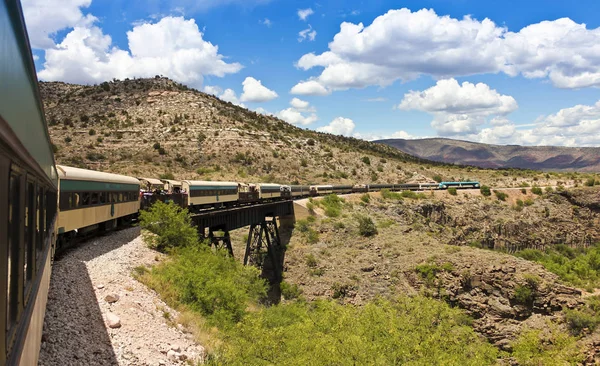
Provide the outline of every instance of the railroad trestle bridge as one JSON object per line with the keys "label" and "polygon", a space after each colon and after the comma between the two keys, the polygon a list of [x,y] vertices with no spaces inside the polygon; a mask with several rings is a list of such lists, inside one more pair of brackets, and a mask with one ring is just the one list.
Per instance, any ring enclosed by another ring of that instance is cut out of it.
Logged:
{"label": "railroad trestle bridge", "polygon": [[[263,274],[266,266],[271,265],[275,281],[280,281],[283,263],[283,253],[285,247],[280,234],[279,227],[292,228],[295,220],[294,211],[294,201],[286,200],[214,210],[208,210],[204,212],[195,213],[191,215],[192,221],[196,227],[200,238],[209,240],[211,245],[217,248],[222,248],[228,251],[230,255],[234,255],[230,234],[231,230],[249,227],[249,231],[244,254],[244,265],[254,265],[263,268]],[[265,256],[269,257],[269,263],[265,260]]]}

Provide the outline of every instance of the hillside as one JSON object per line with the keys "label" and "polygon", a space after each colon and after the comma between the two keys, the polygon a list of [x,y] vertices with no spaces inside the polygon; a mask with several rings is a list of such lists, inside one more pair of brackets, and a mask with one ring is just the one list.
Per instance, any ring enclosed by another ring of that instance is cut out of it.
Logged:
{"label": "hillside", "polygon": [[[232,179],[291,182],[296,181],[303,183],[325,181],[346,182],[380,180],[403,181],[412,179],[419,160],[384,145],[377,145],[360,140],[323,134],[298,128],[273,117],[261,115],[174,82],[166,78],[153,78],[107,82],[96,86],[73,85],[59,82],[39,83],[58,163],[137,176],[157,176],[170,173],[179,179],[196,178],[217,180]],[[363,160],[365,156],[370,157],[366,164]],[[420,176],[415,179],[426,179]]]}
{"label": "hillside", "polygon": [[406,153],[425,159],[441,162],[477,166],[485,168],[512,168],[531,169],[549,171],[575,171],[596,172],[600,171],[600,148],[559,147],[549,146],[523,146],[513,145],[501,146],[441,138],[416,139],[415,140],[393,139],[380,140],[376,142],[394,147]]}
{"label": "hillside", "polygon": [[39,83],[58,163],[75,166],[136,176],[162,176],[172,175],[177,179],[268,181],[311,183],[329,182],[334,183],[432,181],[437,175],[446,179],[478,179],[505,185],[516,183],[495,172],[479,170],[467,171],[442,164],[432,164],[387,146],[357,139],[325,134],[298,128],[274,117],[262,115],[220,100],[213,96],[194,90],[165,78],[116,80],[93,86],[68,84],[60,82]]}

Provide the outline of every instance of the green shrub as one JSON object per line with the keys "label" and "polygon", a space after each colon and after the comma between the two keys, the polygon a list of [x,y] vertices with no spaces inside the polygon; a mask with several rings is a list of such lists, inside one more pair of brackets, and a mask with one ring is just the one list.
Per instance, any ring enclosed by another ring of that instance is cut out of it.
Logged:
{"label": "green shrub", "polygon": [[453,187],[449,187],[451,188],[448,188],[448,193],[451,195],[456,196],[457,194],[457,188]]}
{"label": "green shrub", "polygon": [[368,156],[365,156],[361,158],[361,160],[364,164],[369,165],[371,164],[370,159]]}
{"label": "green shrub", "polygon": [[442,179],[441,175],[435,175],[434,177],[433,175],[433,180],[438,183],[441,183],[443,181],[443,177]]}
{"label": "green shrub", "polygon": [[530,206],[534,204],[534,203],[533,199],[529,198],[524,201],[525,206]]}
{"label": "green shrub", "polygon": [[480,193],[484,196],[491,196],[491,192],[490,187],[486,186],[487,185],[482,185],[480,188]]}
{"label": "green shrub", "polygon": [[542,195],[543,193],[543,192],[542,188],[535,186],[536,187],[532,187],[531,190],[532,193],[538,195]]}
{"label": "green shrub", "polygon": [[528,366],[551,365],[573,365],[583,361],[583,356],[577,344],[577,339],[562,331],[555,326],[550,325],[547,330],[527,330],[523,331],[512,345],[513,351],[512,355],[517,361],[519,365]]}
{"label": "green shrub", "polygon": [[308,166],[308,162],[307,159],[303,158],[301,160],[301,165],[302,167],[306,167]]}
{"label": "green shrub", "polygon": [[527,192],[528,191],[524,188],[522,188],[521,191],[522,194],[526,194]]}
{"label": "green shrub", "polygon": [[96,134],[96,131],[94,129],[90,129],[89,131],[89,135],[92,136]]}
{"label": "green shrub", "polygon": [[66,144],[70,143],[72,140],[72,138],[68,136],[67,137],[66,136],[64,140]]}
{"label": "green shrub", "polygon": [[523,304],[528,304],[534,300],[534,291],[530,288],[528,286],[522,285],[517,285],[515,288],[513,299],[518,303]]}
{"label": "green shrub", "polygon": [[143,275],[141,280],[159,293],[170,303],[179,303],[184,304],[190,309],[203,315],[214,325],[225,327],[239,322],[246,313],[246,309],[249,303],[256,302],[266,295],[266,284],[259,276],[259,269],[249,266],[244,266],[228,255],[226,251],[218,251],[214,254],[208,245],[190,245],[177,250],[172,259],[155,266],[148,275]]}
{"label": "green shrub", "polygon": [[302,290],[299,288],[297,284],[290,284],[290,283],[286,281],[282,281],[280,284],[281,295],[287,300],[291,300],[299,298],[302,294]]}
{"label": "green shrub", "polygon": [[318,263],[316,257],[311,253],[307,255],[306,254],[305,261],[307,266],[311,268],[314,268],[318,266]]}
{"label": "green shrub", "polygon": [[495,190],[494,193],[498,200],[503,201],[505,201],[508,196],[509,195],[505,193],[500,191]]}
{"label": "green shrub", "polygon": [[554,191],[552,187],[549,186],[545,188],[545,192],[550,193],[552,193]]}
{"label": "green shrub", "polygon": [[140,211],[140,226],[147,231],[143,231],[143,238],[150,248],[163,252],[167,251],[173,248],[188,246],[193,245],[198,243],[196,230],[191,225],[191,220],[187,210],[182,209],[171,202],[167,204],[158,201],[148,210]]}
{"label": "green shrub", "polygon": [[359,215],[358,217],[357,215],[358,226],[359,232],[361,236],[367,237],[377,235],[378,231],[376,226],[371,218],[367,216]]}
{"label": "green shrub", "polygon": [[572,334],[578,336],[586,329],[591,332],[595,329],[600,322],[600,319],[595,315],[587,311],[565,309],[565,321],[570,330]]}
{"label": "green shrub", "polygon": [[593,187],[595,183],[595,179],[593,178],[588,178],[585,183],[586,186]]}
{"label": "green shrub", "polygon": [[549,271],[558,275],[562,280],[570,283],[576,286],[588,287],[589,286],[596,287],[600,285],[600,248],[598,245],[585,249],[577,249],[571,248],[565,245],[555,245],[544,252],[531,249],[524,250],[516,253],[517,256],[540,263]]}
{"label": "green shrub", "polygon": [[[403,197],[401,193],[393,192],[392,192],[388,189],[382,189],[380,192],[382,198],[386,199],[390,199],[401,200]],[[414,193],[410,191],[406,191],[412,193]]]}
{"label": "green shrub", "polygon": [[370,201],[370,195],[368,193],[364,193],[366,194],[361,195],[361,201],[368,204]]}
{"label": "green shrub", "polygon": [[444,303],[421,296],[402,297],[395,301],[381,300],[361,306],[342,305],[332,301],[300,302],[270,307],[245,317],[240,324],[229,332],[218,363],[236,366],[241,365],[397,365],[403,364],[426,365],[472,365],[493,364],[498,356],[498,350],[483,340],[467,325],[468,319],[461,310],[452,308]]}
{"label": "green shrub", "polygon": [[326,216],[331,217],[336,217],[340,216],[343,205],[345,201],[344,199],[335,194],[329,194],[322,199],[318,201],[318,204],[323,207]]}

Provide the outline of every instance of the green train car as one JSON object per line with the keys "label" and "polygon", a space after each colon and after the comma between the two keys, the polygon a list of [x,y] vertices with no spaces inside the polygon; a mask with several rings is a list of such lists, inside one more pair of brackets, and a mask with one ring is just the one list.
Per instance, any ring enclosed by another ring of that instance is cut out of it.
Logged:
{"label": "green train car", "polygon": [[0,308],[0,366],[13,365],[37,365],[51,272],[51,262],[55,237],[55,224],[57,216],[57,197],[58,179],[51,144],[46,126],[34,65],[20,5],[17,0],[3,0],[0,4],[0,209]]}

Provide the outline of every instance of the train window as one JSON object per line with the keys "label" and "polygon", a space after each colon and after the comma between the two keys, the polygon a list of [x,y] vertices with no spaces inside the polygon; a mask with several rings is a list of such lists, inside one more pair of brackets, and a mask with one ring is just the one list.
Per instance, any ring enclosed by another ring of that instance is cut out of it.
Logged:
{"label": "train window", "polygon": [[36,249],[36,268],[41,268],[41,261],[44,247],[45,233],[45,207],[44,192],[43,188],[38,186],[37,195],[37,216]]}
{"label": "train window", "polygon": [[25,235],[24,258],[24,262],[23,272],[25,281],[24,282],[24,289],[25,299],[28,295],[28,291],[33,275],[33,262],[35,245],[34,244],[34,228],[35,224],[34,219],[35,191],[35,186],[33,182],[29,181],[26,188],[25,220]]}
{"label": "train window", "polygon": [[89,206],[91,201],[91,196],[90,192],[83,192],[82,195],[82,206]]}
{"label": "train window", "polygon": [[9,185],[9,213],[8,217],[9,223],[8,230],[7,271],[7,314],[6,312],[7,329],[9,332],[9,340],[14,330],[14,326],[17,322],[19,309],[18,296],[18,288],[20,271],[19,266],[20,242],[22,233],[21,206],[21,176],[16,174],[11,174]]}
{"label": "train window", "polygon": [[123,202],[123,193],[119,193],[118,196],[118,202]]}
{"label": "train window", "polygon": [[95,192],[94,192],[92,193],[91,194],[91,205],[97,205],[99,202],[99,193]]}
{"label": "train window", "polygon": [[106,194],[105,192],[101,192],[99,196],[99,203],[101,204],[105,204],[106,202]]}
{"label": "train window", "polygon": [[78,208],[80,204],[80,194],[78,193],[73,193],[73,208]]}

